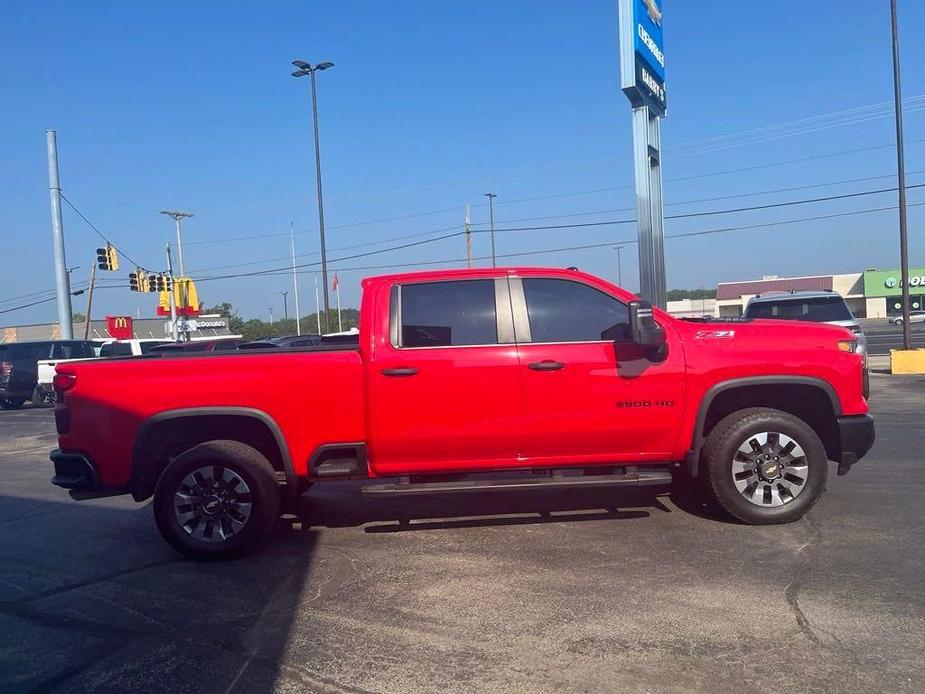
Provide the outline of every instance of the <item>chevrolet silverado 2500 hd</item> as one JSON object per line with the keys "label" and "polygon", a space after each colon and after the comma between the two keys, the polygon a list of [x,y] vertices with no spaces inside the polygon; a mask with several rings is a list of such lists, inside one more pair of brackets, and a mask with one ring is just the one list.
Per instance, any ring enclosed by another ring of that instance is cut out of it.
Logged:
{"label": "chevrolet silverado 2500 hd", "polygon": [[825,488],[829,459],[843,475],[873,445],[874,429],[866,398],[867,374],[854,334],[840,327],[780,321],[699,322],[676,319],[606,281],[572,269],[502,268],[404,274],[364,279],[358,344],[323,344],[305,349],[249,351],[207,356],[181,353],[60,365],[55,380],[59,448],[52,452],[56,483],[78,498],[128,492],[138,502],[152,497],[156,521],[165,539],[182,553],[201,558],[231,556],[257,543],[277,519],[282,505],[314,483],[342,479],[377,479],[362,490],[368,494],[454,493],[559,486],[653,485],[672,482],[672,470],[685,472],[680,483],[702,482],[707,494],[732,516],[751,524],[785,523],[803,517]]}

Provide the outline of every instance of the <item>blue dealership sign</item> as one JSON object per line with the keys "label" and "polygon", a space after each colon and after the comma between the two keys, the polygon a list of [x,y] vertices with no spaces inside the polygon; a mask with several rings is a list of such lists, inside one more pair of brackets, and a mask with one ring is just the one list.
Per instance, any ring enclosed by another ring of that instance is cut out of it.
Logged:
{"label": "blue dealership sign", "polygon": [[637,57],[645,62],[647,66],[663,84],[665,80],[665,62],[663,44],[662,15],[662,0],[634,0],[634,46]]}
{"label": "blue dealership sign", "polygon": [[665,116],[667,105],[665,83],[665,60],[662,21],[663,0],[619,0],[622,88],[634,106],[647,105],[656,115]]}

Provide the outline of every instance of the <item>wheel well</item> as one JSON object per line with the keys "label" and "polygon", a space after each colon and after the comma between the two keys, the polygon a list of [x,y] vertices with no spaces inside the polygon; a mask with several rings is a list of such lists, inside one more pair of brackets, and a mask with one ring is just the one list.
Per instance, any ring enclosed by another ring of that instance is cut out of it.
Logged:
{"label": "wheel well", "polygon": [[261,418],[244,414],[200,414],[165,418],[144,426],[133,449],[131,490],[134,498],[139,501],[150,497],[163,470],[171,461],[185,451],[201,443],[212,440],[234,440],[253,447],[266,457],[282,481],[288,481],[292,473],[287,453],[282,448],[278,437],[269,424]]}
{"label": "wheel well", "polygon": [[699,441],[704,441],[714,427],[726,416],[741,409],[753,407],[767,407],[790,413],[807,423],[820,437],[830,460],[839,460],[841,452],[834,407],[829,395],[823,388],[807,384],[781,383],[777,384],[745,385],[721,391],[711,401],[703,421]]}

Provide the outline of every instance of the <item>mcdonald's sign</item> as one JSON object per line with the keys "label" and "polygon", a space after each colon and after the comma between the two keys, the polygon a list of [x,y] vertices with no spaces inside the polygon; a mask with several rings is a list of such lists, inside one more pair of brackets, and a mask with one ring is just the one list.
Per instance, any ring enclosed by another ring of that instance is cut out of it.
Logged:
{"label": "mcdonald's sign", "polygon": [[116,339],[130,339],[134,337],[133,320],[131,316],[106,316],[107,330],[110,336]]}

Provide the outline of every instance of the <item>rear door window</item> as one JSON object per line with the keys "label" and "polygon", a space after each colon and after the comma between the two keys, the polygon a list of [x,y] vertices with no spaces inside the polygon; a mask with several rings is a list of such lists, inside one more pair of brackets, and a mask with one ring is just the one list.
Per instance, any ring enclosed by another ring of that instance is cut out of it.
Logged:
{"label": "rear door window", "polygon": [[132,354],[132,347],[130,343],[110,343],[102,346],[100,352],[100,357],[131,356]]}
{"label": "rear door window", "polygon": [[766,301],[756,302],[747,307],[746,317],[760,319],[804,320],[802,321],[821,322],[848,321],[853,319],[851,313],[842,297],[838,296],[818,297],[801,299],[797,298],[789,298],[778,301]]}
{"label": "rear door window", "polygon": [[494,280],[486,279],[409,284],[401,286],[401,347],[437,347],[498,344]]}

